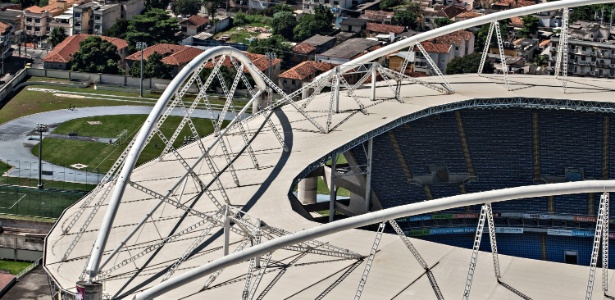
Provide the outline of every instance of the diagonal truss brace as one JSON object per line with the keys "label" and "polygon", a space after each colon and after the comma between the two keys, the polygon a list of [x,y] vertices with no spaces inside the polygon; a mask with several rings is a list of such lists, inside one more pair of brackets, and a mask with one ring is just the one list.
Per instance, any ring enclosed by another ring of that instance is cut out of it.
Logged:
{"label": "diagonal truss brace", "polygon": [[381,74],[386,72],[388,76],[393,77],[398,77],[407,80],[411,81],[411,82],[431,89],[435,90],[444,94],[450,94],[454,93],[454,90],[449,90],[449,89],[445,87],[441,87],[409,76],[404,74],[399,73],[393,70],[388,69],[388,68],[381,67],[378,69]]}
{"label": "diagonal truss brace", "polygon": [[366,261],[366,265],[361,277],[354,299],[355,300],[359,300],[361,297],[370,271],[380,242],[386,223],[387,222],[382,222],[379,226],[369,255]]}
{"label": "diagonal truss brace", "polygon": [[[596,267],[599,256],[600,244],[604,236],[604,223],[608,224],[608,214],[605,209],[608,209],[609,195],[608,193],[603,193],[600,199],[599,209],[593,243],[592,252],[590,263],[590,269],[585,299],[589,300],[592,299],[592,295],[594,286],[595,276]],[[608,267],[608,260],[606,266],[603,265],[603,291],[606,293],[608,286],[605,286],[605,280],[609,280],[604,276]],[[608,241],[608,232],[605,239]]]}
{"label": "diagonal truss brace", "polygon": [[[260,262],[260,257],[253,257],[250,261],[249,267],[248,271],[246,275],[246,279],[242,296],[242,300],[251,300],[254,296],[262,278],[270,261],[272,256],[272,252],[267,253],[262,266],[259,266]],[[254,245],[257,245],[261,243],[262,236],[259,228],[255,233]],[[260,268],[259,272],[256,274],[256,278],[254,278],[254,282],[252,282],[254,275],[254,268]]]}
{"label": "diagonal truss brace", "polygon": [[440,69],[437,65],[433,60],[429,54],[424,48],[421,43],[417,43],[416,45],[430,65],[432,69],[433,69],[443,82],[444,87],[451,93],[455,92],[454,91],[454,90],[444,76]]}
{"label": "diagonal truss brace", "polygon": [[502,36],[501,34],[499,22],[495,21],[497,22],[492,23],[494,24],[494,31],[495,29],[497,39],[500,58],[501,62],[501,66],[507,90],[511,91],[510,90],[508,75],[508,67],[506,61]]}
{"label": "diagonal truss brace", "polygon": [[496,231],[493,216],[491,203],[485,203],[486,208],[488,227],[490,240],[490,244],[492,252],[494,267],[494,272],[496,279],[500,280],[501,276],[500,267],[497,247],[496,236]]}
{"label": "diagonal truss brace", "polygon": [[[342,248],[323,242],[316,240],[311,240],[294,245],[286,247],[284,249],[301,252],[308,252],[323,255],[325,255],[350,259],[363,259],[364,257],[362,255],[347,249]],[[269,232],[278,236],[282,236],[286,235],[291,234],[291,232],[281,229],[269,226],[264,227],[264,232]]]}
{"label": "diagonal truss brace", "polygon": [[489,31],[486,39],[479,67],[478,71],[478,75],[481,76],[484,69],[484,68],[490,47],[492,36],[495,26],[496,21],[489,24],[491,25],[490,26]]}
{"label": "diagonal truss brace", "polygon": [[480,247],[481,240],[485,222],[487,215],[487,206],[486,204],[482,206],[476,231],[473,246],[470,264],[469,267],[462,299],[466,300],[469,299],[469,296],[471,289],[473,277],[476,268],[478,252]]}
{"label": "diagonal truss brace", "polygon": [[405,235],[403,231],[395,220],[388,220],[389,223],[410,251],[417,261],[426,272],[431,285],[433,289],[437,299],[440,300],[444,299],[444,297],[429,267],[429,266],[422,257],[418,251],[411,242],[409,238]]}

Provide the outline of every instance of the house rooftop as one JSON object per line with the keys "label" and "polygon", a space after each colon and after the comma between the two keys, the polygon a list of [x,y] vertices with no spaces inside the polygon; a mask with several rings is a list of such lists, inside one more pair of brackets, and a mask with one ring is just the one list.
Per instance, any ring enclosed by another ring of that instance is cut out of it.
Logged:
{"label": "house rooftop", "polygon": [[333,64],[311,61],[304,61],[296,66],[284,72],[277,77],[282,78],[299,80],[303,81],[319,74],[330,70],[334,68]]}
{"label": "house rooftop", "polygon": [[357,55],[362,54],[370,48],[380,44],[379,42],[362,38],[351,38],[321,54],[323,56],[339,58],[346,59],[351,59],[357,56]]}
{"label": "house rooftop", "polygon": [[336,37],[326,36],[325,36],[317,34],[303,41],[302,43],[306,43],[312,46],[317,47],[325,44],[337,38]]}
{"label": "house rooftop", "polygon": [[[67,37],[50,52],[42,59],[46,62],[51,62],[68,63],[72,59],[72,55],[79,50],[81,42],[91,35],[87,34],[78,34]],[[111,37],[104,36],[100,36],[100,38],[109,42],[110,42],[116,46],[118,50],[128,47],[128,45],[126,41],[122,39]]]}
{"label": "house rooftop", "polygon": [[470,31],[462,30],[454,32],[444,35],[440,36],[432,40],[434,43],[438,44],[459,45],[463,43],[465,41],[470,41],[473,35]]}
{"label": "house rooftop", "polygon": [[303,54],[308,54],[313,52],[317,49],[315,47],[305,42],[301,42],[303,43],[298,44],[292,48],[292,51],[296,53]]}
{"label": "house rooftop", "polygon": [[194,15],[178,23],[181,25],[191,26],[195,26],[198,27],[209,23],[209,19],[205,17],[197,15]]}
{"label": "house rooftop", "polygon": [[12,26],[9,24],[5,24],[7,23],[0,22],[0,34],[3,34],[9,30]]}
{"label": "house rooftop", "polygon": [[455,5],[451,5],[442,9],[443,15],[450,19],[455,17],[464,12],[466,12],[466,9],[463,7]]}
{"label": "house rooftop", "polygon": [[390,25],[374,23],[368,22],[366,28],[369,31],[379,33],[390,33],[399,34],[405,31],[405,26]]}
{"label": "house rooftop", "polygon": [[389,20],[393,18],[394,14],[394,12],[379,10],[365,10],[364,14],[363,14],[358,18],[363,19],[369,20],[380,21]]}
{"label": "house rooftop", "polygon": [[347,18],[340,22],[340,25],[353,26],[365,26],[368,20],[356,18]]}
{"label": "house rooftop", "polygon": [[[431,41],[423,41],[425,42],[421,42],[421,44],[426,51],[432,53],[448,53],[450,50],[452,46],[449,44],[441,44],[435,43]],[[418,48],[415,48],[415,51],[418,51]]]}

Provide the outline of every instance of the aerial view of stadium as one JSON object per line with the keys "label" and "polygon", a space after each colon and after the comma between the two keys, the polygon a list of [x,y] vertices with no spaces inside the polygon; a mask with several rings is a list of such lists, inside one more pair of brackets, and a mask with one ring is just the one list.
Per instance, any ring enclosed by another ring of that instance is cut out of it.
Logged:
{"label": "aerial view of stadium", "polygon": [[[305,15],[295,21],[294,12],[276,4],[270,25],[260,1],[248,5],[252,13],[235,12],[228,31],[217,28],[230,16],[221,16],[207,28],[225,35],[195,47],[199,29],[180,44],[143,42],[114,28],[95,40],[76,31],[59,40],[37,68],[24,64],[0,91],[7,98],[0,110],[0,270],[0,295],[12,299],[377,299],[613,299],[615,251],[610,245],[610,194],[615,187],[615,81],[614,0],[506,1],[401,1],[391,6],[388,0],[377,3],[378,11],[356,7],[309,8],[308,0],[298,4]],[[317,22],[323,14],[338,33],[302,38],[302,22]],[[285,17],[295,23],[292,51],[274,52],[283,44],[264,46],[265,41],[284,39]],[[94,42],[119,52],[125,71],[110,60],[82,59],[90,46],[102,57],[105,49]],[[411,6],[420,11],[421,31],[398,26]],[[184,35],[199,24],[205,17],[195,14],[178,23]],[[138,27],[140,18],[164,11],[148,8],[124,29],[129,32]],[[71,9],[72,20],[87,8],[78,2]],[[178,0],[168,13],[183,19]],[[24,9],[26,32],[30,15],[38,9]],[[249,49],[235,39],[251,39]],[[272,27],[273,36],[261,37]],[[77,69],[89,63],[94,69]]]}

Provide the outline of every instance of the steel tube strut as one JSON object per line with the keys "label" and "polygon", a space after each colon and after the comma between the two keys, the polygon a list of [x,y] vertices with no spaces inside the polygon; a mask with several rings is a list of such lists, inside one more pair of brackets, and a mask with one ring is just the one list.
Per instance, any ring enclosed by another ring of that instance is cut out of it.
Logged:
{"label": "steel tube strut", "polygon": [[393,219],[436,211],[485,203],[489,203],[555,195],[563,195],[587,193],[615,192],[615,180],[588,180],[585,181],[526,186],[468,194],[464,194],[450,197],[404,205],[340,220],[297,232],[293,234],[268,241],[240,252],[234,253],[191,270],[152,287],[136,295],[132,299],[152,299],[181,286],[224,268],[243,262],[252,257],[265,254],[273,250],[281,248],[346,230]]}

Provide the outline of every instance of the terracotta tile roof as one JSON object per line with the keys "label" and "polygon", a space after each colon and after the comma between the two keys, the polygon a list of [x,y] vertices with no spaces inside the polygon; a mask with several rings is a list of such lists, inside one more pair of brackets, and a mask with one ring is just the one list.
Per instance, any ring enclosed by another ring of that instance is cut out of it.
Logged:
{"label": "terracotta tile roof", "polygon": [[461,18],[465,19],[469,19],[482,16],[484,15],[474,11],[466,11],[456,16],[455,18],[461,19]]}
{"label": "terracotta tile roof", "polygon": [[551,41],[549,40],[545,40],[539,43],[539,47],[543,48],[549,45]]}
{"label": "terracotta tile roof", "polygon": [[9,28],[11,25],[0,22],[0,34],[2,34],[6,32]]}
{"label": "terracotta tile roof", "polygon": [[197,15],[194,15],[180,22],[180,24],[190,25],[198,27],[206,24],[209,23],[209,19],[208,18]]}
{"label": "terracotta tile roof", "polygon": [[304,80],[312,75],[315,76],[334,68],[333,64],[311,61],[304,61],[298,65],[284,72],[277,77],[281,78],[301,80]]}
{"label": "terracotta tile roof", "polygon": [[374,23],[368,22],[366,27],[367,31],[375,32],[380,33],[388,33],[392,32],[396,34],[399,34],[405,31],[405,28],[402,26],[390,25]]}
{"label": "terracotta tile roof", "polygon": [[48,10],[41,7],[34,5],[36,6],[31,6],[23,10],[26,12],[33,13],[41,13]]}
{"label": "terracotta tile roof", "polygon": [[[179,45],[174,44],[170,44],[160,43],[162,44],[157,44],[144,49],[143,52],[143,56],[145,60],[151,55],[155,52],[162,54],[164,56],[169,53],[177,52],[190,47]],[[126,57],[125,60],[132,60],[136,61],[141,59],[141,53],[142,52],[138,51]]]}
{"label": "terracotta tile roof", "polygon": [[394,12],[385,11],[381,10],[365,10],[364,14],[363,14],[358,18],[369,20],[379,21],[383,21],[387,19],[392,19],[394,15]]}
{"label": "terracotta tile roof", "polygon": [[442,9],[442,11],[446,17],[451,18],[453,18],[460,14],[467,11],[466,10],[464,7],[457,6],[455,5],[451,5]]}
{"label": "terracotta tile roof", "polygon": [[183,49],[173,53],[165,57],[161,61],[168,65],[180,66],[185,64],[189,62],[203,52],[203,50],[197,48],[191,47],[187,47]]}
{"label": "terracotta tile roof", "polygon": [[298,53],[303,54],[307,54],[311,53],[316,50],[316,48],[308,43],[303,42],[299,44],[298,44],[292,48],[292,51]]}
{"label": "terracotta tile roof", "polygon": [[[91,35],[87,34],[77,34],[68,37],[54,48],[43,60],[46,62],[55,62],[66,63],[70,62],[73,54],[79,50],[81,42]],[[128,45],[126,41],[122,39],[104,36],[99,36],[104,40],[108,41],[112,43],[116,46],[118,50],[128,47]]]}
{"label": "terracotta tile roof", "polygon": [[495,6],[516,7],[519,7],[535,5],[537,1],[531,0],[500,0],[493,4]]}
{"label": "terracotta tile roof", "polygon": [[[263,72],[269,68],[269,60],[265,56],[265,55],[247,52],[243,52],[260,71]],[[222,64],[222,66],[230,68],[234,68],[234,67],[228,56]],[[271,61],[271,65],[274,66],[282,62],[282,59],[277,58]],[[206,63],[205,68],[214,68],[214,64],[211,62]],[[247,73],[247,69],[244,68],[244,72]]]}
{"label": "terracotta tile roof", "polygon": [[[427,52],[436,53],[448,53],[451,47],[451,45],[447,44],[437,44],[433,42],[429,41],[423,41],[425,42],[421,42],[422,46],[424,47]],[[419,48],[415,48],[415,51],[421,51],[417,49]]]}
{"label": "terracotta tile roof", "polygon": [[471,38],[473,34],[469,31],[461,30],[462,31],[457,31],[452,33],[440,36],[432,40],[434,43],[438,44],[459,45],[463,43],[465,41],[469,41]]}
{"label": "terracotta tile roof", "polygon": [[522,27],[524,26],[524,22],[523,22],[522,18],[518,17],[511,17],[510,20],[510,24],[515,27]]}

